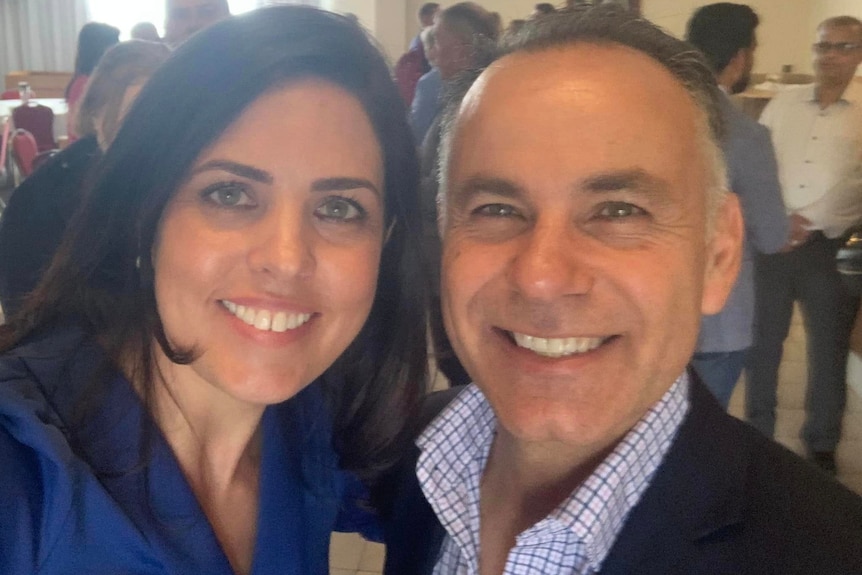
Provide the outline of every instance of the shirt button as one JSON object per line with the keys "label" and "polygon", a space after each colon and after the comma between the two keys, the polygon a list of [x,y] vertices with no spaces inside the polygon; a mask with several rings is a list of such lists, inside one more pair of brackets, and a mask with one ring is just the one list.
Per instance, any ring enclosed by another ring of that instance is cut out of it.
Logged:
{"label": "shirt button", "polygon": [[811,164],[813,162],[810,160],[805,160],[806,165],[807,164]]}
{"label": "shirt button", "polygon": [[798,187],[801,189],[803,189],[807,187],[803,184],[802,184]]}

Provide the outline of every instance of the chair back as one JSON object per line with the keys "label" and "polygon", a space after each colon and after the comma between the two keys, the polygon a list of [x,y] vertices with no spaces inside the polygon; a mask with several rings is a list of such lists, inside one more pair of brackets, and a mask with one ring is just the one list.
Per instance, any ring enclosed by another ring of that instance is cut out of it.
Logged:
{"label": "chair back", "polygon": [[26,130],[18,128],[14,131],[11,138],[11,144],[12,154],[17,166],[23,177],[29,176],[33,170],[33,163],[38,153],[38,149],[36,141],[33,135]]}
{"label": "chair back", "polygon": [[20,95],[18,90],[4,90],[0,95],[0,100],[14,100],[19,99]]}
{"label": "chair back", "polygon": [[57,148],[53,132],[54,112],[50,107],[39,104],[30,103],[16,107],[13,111],[12,116],[15,127],[30,132],[36,141],[40,152],[46,151]]}

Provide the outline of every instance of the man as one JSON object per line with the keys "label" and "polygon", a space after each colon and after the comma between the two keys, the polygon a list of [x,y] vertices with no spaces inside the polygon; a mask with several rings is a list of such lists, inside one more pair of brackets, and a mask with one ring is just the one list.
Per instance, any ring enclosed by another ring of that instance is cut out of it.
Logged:
{"label": "man", "polygon": [[230,13],[227,0],[166,0],[165,40],[170,46],[175,47],[185,41],[195,33],[220,20],[230,16]]}
{"label": "man", "polygon": [[697,10],[688,22],[686,39],[701,51],[714,71],[721,91],[720,109],[725,125],[725,134],[721,143],[727,166],[729,189],[739,197],[743,212],[746,232],[744,256],[738,279],[722,311],[703,318],[696,352],[692,362],[694,368],[725,409],[728,405],[735,385],[743,369],[747,351],[753,341],[754,299],[754,253],[776,253],[786,244],[789,229],[782,198],[774,152],[768,131],[736,107],[726,95],[742,92],[748,85],[753,64],[756,45],[755,30],[759,22],[758,16],[749,6],[722,2],[705,6]]}
{"label": "man", "polygon": [[421,37],[422,32],[428,30],[433,26],[435,18],[440,8],[439,3],[429,2],[422,5],[417,13],[417,17],[421,28],[420,32],[411,42],[407,52],[400,57],[395,66],[394,71],[395,79],[405,103],[409,106],[413,100],[418,80],[425,74],[430,71],[430,66]]}
{"label": "man", "polygon": [[420,146],[440,109],[440,95],[442,87],[442,81],[439,70],[436,66],[436,44],[433,27],[422,31],[421,37],[426,57],[431,67],[430,71],[423,75],[417,83],[413,100],[410,108],[409,121],[416,142]]}
{"label": "man", "polygon": [[791,240],[785,253],[759,257],[756,264],[756,328],[754,345],[748,361],[746,419],[767,436],[774,436],[777,376],[794,304],[798,300],[805,322],[808,358],[807,418],[801,433],[811,459],[828,473],[836,473],[834,451],[841,434],[841,424],[846,396],[846,365],[850,334],[860,299],[848,294],[837,271],[834,258],[847,230],[862,219],[862,108],[842,97],[862,58],[862,22],[852,17],[838,17],[826,20],[818,27],[814,53],[815,84],[780,92],[765,109],[760,121],[770,129],[777,156],[784,200],[791,219]]}
{"label": "man", "polygon": [[421,37],[420,36],[422,31],[429,29],[434,25],[435,18],[440,10],[440,4],[436,2],[425,2],[420,8],[417,13],[417,17],[420,27],[420,33],[413,38],[409,47],[410,50],[417,48],[422,45]]}
{"label": "man", "polygon": [[447,113],[441,160],[443,314],[454,346],[476,385],[467,386],[420,435],[416,476],[405,472],[387,526],[387,574],[476,574],[862,573],[862,500],[789,452],[725,413],[699,381],[685,371],[696,343],[701,314],[718,312],[732,288],[741,257],[743,225],[737,196],[726,193],[717,87],[708,66],[684,44],[628,12],[611,6],[536,18]]}

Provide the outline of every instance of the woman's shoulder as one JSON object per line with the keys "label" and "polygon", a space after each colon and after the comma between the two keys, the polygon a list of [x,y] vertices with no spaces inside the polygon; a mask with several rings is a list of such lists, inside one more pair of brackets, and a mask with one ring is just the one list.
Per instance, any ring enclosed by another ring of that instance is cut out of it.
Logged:
{"label": "woman's shoulder", "polygon": [[0,555],[0,572],[5,574],[32,573],[44,559],[60,536],[72,506],[73,489],[69,473],[74,457],[61,430],[47,420],[52,418],[48,404],[35,387],[25,379],[5,381],[0,386],[0,548],[5,549]]}

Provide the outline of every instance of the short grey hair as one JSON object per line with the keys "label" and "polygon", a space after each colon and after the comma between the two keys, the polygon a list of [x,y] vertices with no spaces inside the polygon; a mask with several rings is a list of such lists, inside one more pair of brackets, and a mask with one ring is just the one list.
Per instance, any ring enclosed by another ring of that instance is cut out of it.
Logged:
{"label": "short grey hair", "polygon": [[439,162],[438,213],[445,218],[445,199],[450,151],[462,100],[479,75],[493,62],[513,53],[535,53],[582,44],[615,45],[631,48],[655,60],[671,73],[687,92],[702,114],[703,121],[697,126],[702,146],[701,151],[710,169],[710,180],[707,192],[707,233],[711,234],[715,214],[723,202],[727,189],[727,171],[721,146],[724,135],[724,125],[720,109],[721,95],[711,68],[702,55],[695,47],[670,35],[655,25],[616,5],[599,5],[568,8],[527,22],[518,33],[504,38],[482,68],[470,71],[455,79],[446,93],[446,102],[441,123],[441,136],[438,152]]}

